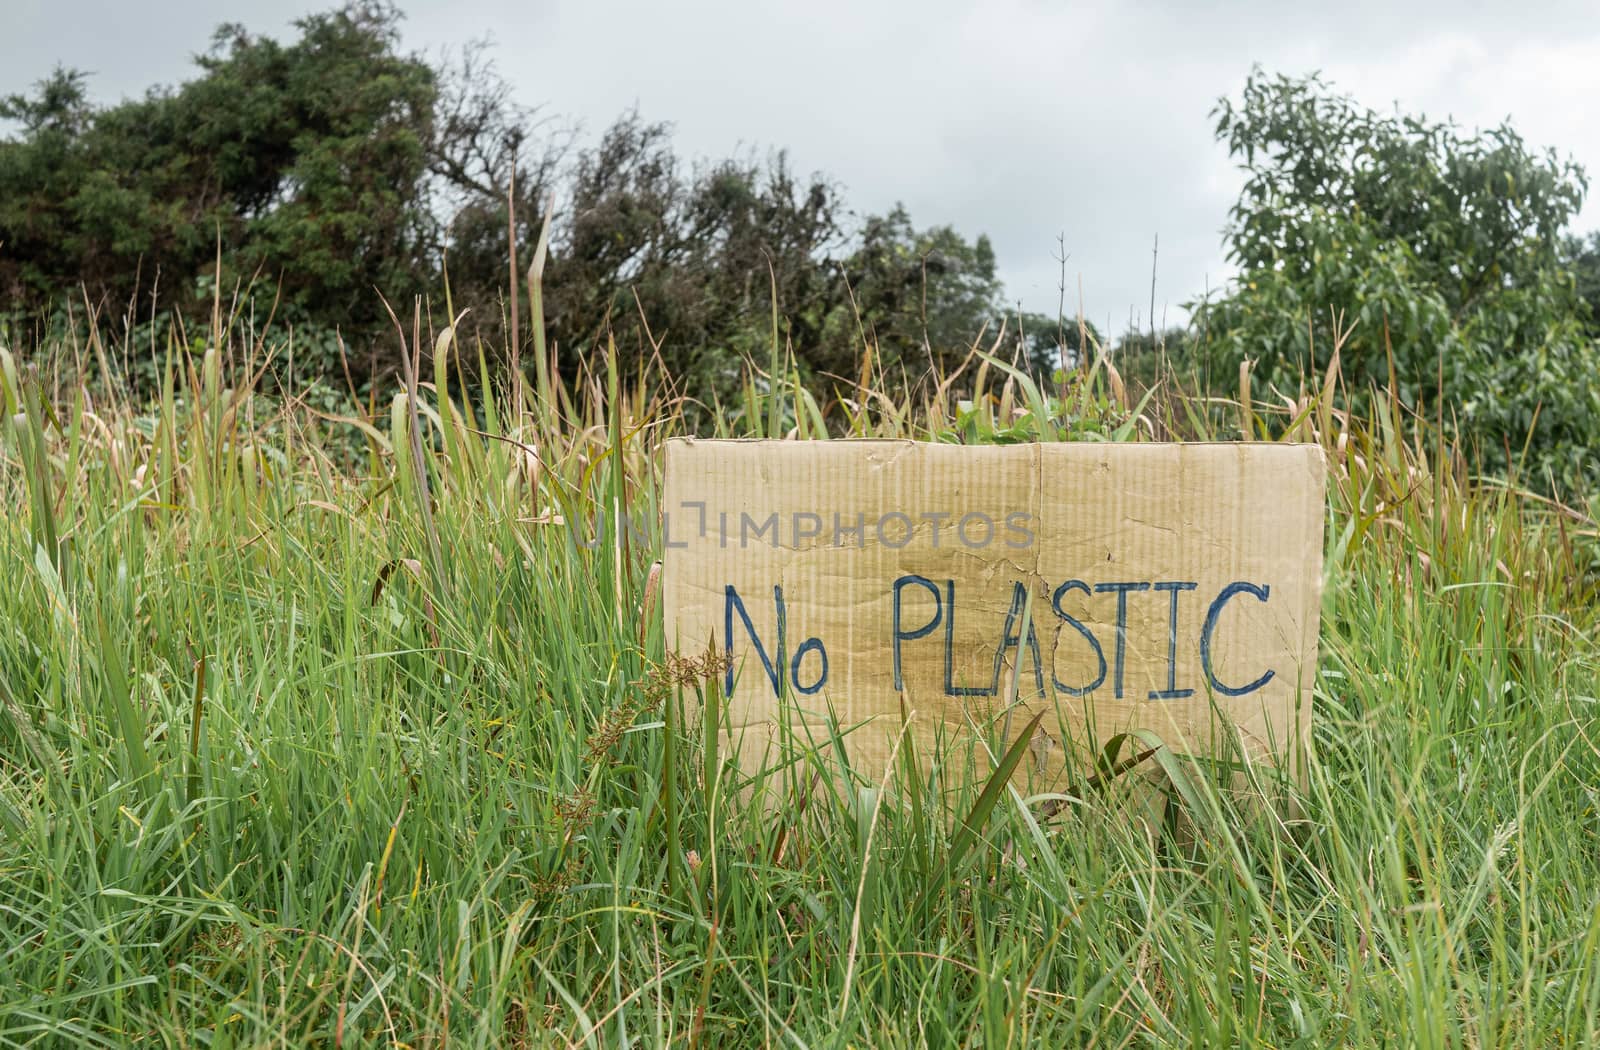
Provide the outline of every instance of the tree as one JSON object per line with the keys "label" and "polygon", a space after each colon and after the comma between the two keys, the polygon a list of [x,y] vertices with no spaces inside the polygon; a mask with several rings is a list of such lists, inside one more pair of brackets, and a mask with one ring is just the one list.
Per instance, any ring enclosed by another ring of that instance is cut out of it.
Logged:
{"label": "tree", "polygon": [[1019,313],[1009,318],[1024,367],[1036,380],[1051,381],[1058,370],[1079,368],[1094,358],[1098,348],[1108,349],[1096,327],[1085,319],[1081,325],[1076,317],[1057,317],[1034,313]]}
{"label": "tree", "polygon": [[1414,410],[1444,419],[1490,470],[1509,471],[1528,440],[1534,481],[1571,493],[1600,475],[1595,449],[1595,348],[1584,335],[1582,310],[1561,233],[1580,206],[1586,186],[1582,170],[1552,154],[1531,152],[1510,125],[1472,134],[1416,116],[1378,114],[1329,89],[1318,77],[1294,79],[1256,71],[1249,77],[1240,102],[1224,98],[1218,103],[1216,132],[1247,176],[1227,229],[1228,256],[1242,271],[1230,293],[1209,307],[1205,363],[1219,376],[1232,376],[1243,359],[1254,359],[1257,382],[1289,389],[1327,366],[1339,331],[1342,367],[1358,408],[1371,387],[1387,387],[1391,355],[1400,398]]}
{"label": "tree", "polygon": [[41,303],[82,282],[92,295],[125,300],[140,282],[166,305],[192,305],[196,278],[213,270],[220,241],[225,281],[248,280],[258,272],[281,284],[285,301],[311,316],[347,316],[372,306],[374,286],[400,298],[421,287],[430,234],[422,205],[435,89],[434,73],[423,61],[397,53],[397,13],[386,5],[362,2],[297,21],[301,37],[291,45],[253,36],[237,25],[219,28],[211,52],[198,59],[202,75],[175,89],[153,90],[144,98],[93,112],[84,101],[81,73],[57,72],[32,99],[9,99],[3,114],[22,119],[21,137],[0,143],[0,284],[14,301]]}
{"label": "tree", "polygon": [[1192,355],[1196,332],[1192,326],[1169,326],[1163,329],[1154,331],[1129,328],[1117,342],[1111,359],[1124,382],[1134,389],[1149,390],[1171,374],[1174,362]]}
{"label": "tree", "polygon": [[949,225],[917,230],[904,206],[897,205],[886,215],[868,217],[863,223],[858,246],[840,263],[844,282],[827,331],[829,365],[846,372],[863,336],[872,343],[885,370],[900,368],[913,377],[932,369],[948,372],[959,366],[986,327],[992,331],[1005,312],[992,244],[984,234],[970,242]]}
{"label": "tree", "polygon": [[[670,127],[626,113],[586,149],[573,149],[571,132],[517,102],[480,43],[435,63],[400,50],[397,10],[378,0],[354,0],[296,22],[297,37],[285,43],[224,25],[190,81],[103,109],[88,104],[82,75],[62,69],[28,95],[0,101],[0,114],[20,125],[0,149],[0,310],[49,310],[82,285],[95,300],[177,310],[209,310],[213,274],[230,300],[238,287],[283,318],[322,330],[316,344],[331,348],[335,326],[353,349],[357,375],[382,378],[375,360],[394,361],[393,332],[378,293],[405,311],[414,295],[427,295],[437,323],[445,295],[500,363],[508,359],[508,295],[523,296],[522,273],[510,272],[513,238],[522,270],[550,216],[543,292],[547,329],[566,377],[594,367],[614,338],[627,379],[660,362],[682,392],[705,402],[735,394],[744,361],[769,358],[776,308],[780,344],[824,400],[839,376],[853,379],[867,340],[892,381],[953,366],[1002,311],[994,253],[986,237],[970,241],[948,226],[917,229],[903,208],[848,225],[838,189],[821,175],[801,176],[781,153],[690,164],[673,150]],[[343,375],[330,350],[295,357],[299,367]],[[529,339],[528,312],[520,313],[518,339]]]}
{"label": "tree", "polygon": [[1577,294],[1587,307],[1587,330],[1591,338],[1600,338],[1600,232],[1591,232],[1586,238],[1569,238],[1567,245],[1567,259],[1574,273]]}
{"label": "tree", "polygon": [[[510,86],[494,67],[486,40],[468,45],[456,58],[446,57],[436,68],[439,90],[433,121],[434,139],[429,153],[430,207],[437,221],[454,309],[470,311],[469,327],[486,336],[490,346],[507,350],[505,297],[521,285],[567,162],[574,133],[552,118],[515,102]],[[513,231],[519,255],[519,273],[509,273]]]}
{"label": "tree", "polygon": [[614,337],[630,377],[657,358],[685,390],[702,399],[733,393],[745,358],[767,359],[775,287],[784,332],[803,363],[810,363],[817,321],[828,294],[826,254],[839,240],[836,190],[821,177],[801,178],[780,153],[761,163],[735,158],[688,171],[671,147],[670,129],[629,113],[615,123],[594,147],[580,152],[565,185],[563,219],[554,231],[545,292],[548,325],[563,343],[562,367],[575,371],[583,354],[600,350]]}
{"label": "tree", "polygon": [[0,292],[8,301],[20,301],[28,292],[58,285],[70,257],[69,239],[76,224],[64,188],[81,186],[87,177],[87,165],[78,144],[92,117],[82,73],[58,67],[49,78],[39,83],[33,96],[13,95],[0,100],[0,119],[17,121],[22,129],[16,140],[0,143]]}

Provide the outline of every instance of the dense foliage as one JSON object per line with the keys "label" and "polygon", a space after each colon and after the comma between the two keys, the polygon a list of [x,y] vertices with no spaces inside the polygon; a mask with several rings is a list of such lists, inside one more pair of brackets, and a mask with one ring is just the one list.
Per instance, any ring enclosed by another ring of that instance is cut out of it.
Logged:
{"label": "dense foliage", "polygon": [[1243,271],[1233,292],[1207,309],[1204,363],[1221,383],[1248,358],[1257,380],[1293,391],[1306,377],[1323,375],[1336,352],[1357,406],[1373,386],[1394,390],[1406,406],[1444,423],[1490,470],[1520,469],[1531,483],[1569,493],[1586,493],[1600,477],[1600,389],[1593,381],[1600,364],[1576,274],[1585,264],[1562,234],[1580,207],[1585,187],[1582,170],[1550,153],[1533,153],[1509,125],[1472,135],[1410,115],[1377,113],[1329,90],[1320,80],[1269,76],[1253,73],[1239,101],[1224,99],[1217,108],[1217,133],[1247,174],[1228,232],[1229,257]]}
{"label": "dense foliage", "polygon": [[[32,92],[0,101],[15,133],[0,142],[0,312],[38,312],[79,296],[140,318],[167,307],[209,313],[216,277],[229,300],[240,290],[278,318],[344,334],[364,375],[379,352],[392,358],[392,330],[378,292],[407,317],[411,300],[450,283],[450,307],[471,309],[471,325],[502,346],[512,293],[528,306],[520,277],[508,281],[514,229],[522,269],[528,265],[553,204],[543,295],[561,369],[571,375],[613,334],[632,373],[657,360],[702,400],[731,391],[746,356],[765,360],[773,335],[774,294],[783,339],[802,371],[825,389],[828,375],[854,375],[863,332],[876,342],[882,363],[915,373],[966,351],[973,337],[1002,313],[993,250],[946,227],[918,229],[904,210],[855,219],[830,181],[796,175],[783,156],[689,165],[674,153],[668,127],[626,113],[588,149],[571,150],[572,135],[515,102],[481,47],[433,63],[399,48],[397,11],[369,0],[355,3],[298,21],[299,38],[286,44],[224,25],[191,81],[116,105],[93,107],[84,75],[62,69]],[[338,373],[333,339],[312,339],[324,352],[302,357],[312,373]]]}
{"label": "dense foliage", "polygon": [[331,320],[371,313],[374,286],[398,295],[422,288],[417,262],[428,244],[423,178],[437,142],[431,117],[439,89],[432,69],[395,51],[394,22],[380,9],[352,8],[303,19],[301,39],[287,46],[228,25],[218,31],[212,52],[198,59],[201,75],[175,89],[151,91],[145,98],[99,109],[89,105],[84,75],[60,69],[33,97],[13,97],[0,113],[21,122],[21,132],[0,151],[0,285],[9,297],[41,302],[84,283],[92,295],[124,300],[141,290],[163,304],[189,305],[197,278],[212,273],[220,244],[225,282],[260,272],[310,317]]}

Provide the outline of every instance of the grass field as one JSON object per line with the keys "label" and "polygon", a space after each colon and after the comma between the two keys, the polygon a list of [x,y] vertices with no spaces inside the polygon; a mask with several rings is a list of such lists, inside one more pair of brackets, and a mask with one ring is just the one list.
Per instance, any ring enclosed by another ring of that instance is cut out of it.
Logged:
{"label": "grass field", "polygon": [[1163,755],[1169,821],[1137,822],[1126,778],[1109,778],[1052,815],[987,786],[987,770],[928,760],[888,792],[838,776],[826,747],[792,769],[744,779],[690,729],[704,669],[663,661],[646,544],[576,546],[563,525],[615,505],[650,516],[662,441],[687,425],[666,384],[623,388],[606,369],[563,388],[541,366],[526,389],[485,396],[478,348],[426,334],[413,396],[334,420],[287,398],[235,393],[282,345],[244,337],[219,320],[208,341],[231,352],[165,350],[166,391],[148,410],[116,397],[101,370],[124,349],[92,342],[3,357],[6,424],[0,449],[0,1043],[6,1045],[315,1046],[1557,1046],[1600,1039],[1600,658],[1597,651],[1592,518],[1497,484],[1476,484],[1433,429],[1382,400],[1365,420],[1335,412],[1335,383],[1224,404],[1163,392],[1136,404],[1100,364],[1046,393],[991,362],[972,362],[973,403],[888,398],[870,369],[830,421],[780,368],[751,376],[743,402],[716,410],[723,434],[821,436],[824,422],[852,434],[965,441],[1280,436],[1323,443],[1331,467],[1323,641],[1309,774],[1293,821],[1239,801],[1227,770]]}

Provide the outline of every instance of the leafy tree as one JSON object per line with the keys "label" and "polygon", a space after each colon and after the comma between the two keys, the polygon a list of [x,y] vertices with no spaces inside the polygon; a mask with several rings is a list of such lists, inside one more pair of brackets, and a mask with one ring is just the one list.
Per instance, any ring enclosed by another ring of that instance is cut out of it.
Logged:
{"label": "leafy tree", "polygon": [[629,114],[616,122],[593,148],[581,151],[566,183],[564,218],[554,231],[545,298],[549,327],[564,344],[560,360],[569,371],[613,336],[631,374],[659,359],[688,392],[702,398],[731,393],[741,362],[749,356],[765,361],[770,340],[774,285],[786,332],[804,361],[814,345],[815,321],[827,296],[826,251],[839,240],[836,191],[823,179],[797,177],[781,154],[764,163],[733,159],[689,171],[671,149],[670,129]]}
{"label": "leafy tree", "polygon": [[35,96],[13,95],[0,100],[0,119],[13,120],[22,125],[18,139],[0,145],[0,262],[0,291],[8,300],[19,300],[29,290],[56,286],[65,264],[65,245],[76,222],[64,194],[55,188],[80,185],[87,179],[87,167],[78,144],[91,119],[92,109],[87,100],[84,74],[58,67],[51,76],[37,85]]}
{"label": "leafy tree", "polygon": [[985,237],[970,241],[948,226],[917,229],[903,208],[850,225],[837,188],[822,176],[796,174],[784,155],[688,164],[674,152],[669,128],[626,113],[589,148],[573,150],[571,133],[517,102],[479,44],[438,63],[400,51],[397,10],[377,0],[351,0],[346,6],[299,20],[296,40],[282,42],[223,25],[192,80],[98,110],[87,102],[83,75],[62,69],[31,93],[0,102],[19,130],[0,144],[0,311],[48,309],[82,285],[95,300],[181,310],[208,309],[213,275],[302,327],[297,364],[338,377],[336,326],[361,363],[395,355],[379,291],[403,310],[412,296],[448,290],[452,309],[465,309],[488,347],[507,347],[508,295],[523,296],[521,274],[510,272],[513,240],[523,269],[550,214],[543,300],[559,366],[569,377],[592,365],[613,337],[630,378],[659,360],[685,393],[705,401],[732,393],[744,359],[767,360],[776,305],[780,342],[823,394],[855,371],[864,341],[872,341],[892,380],[955,365],[979,331],[1003,312],[993,250]]}
{"label": "leafy tree", "polygon": [[140,281],[166,304],[187,305],[198,277],[213,269],[219,242],[224,248],[224,279],[248,279],[258,271],[281,284],[286,301],[313,316],[347,316],[371,305],[374,286],[400,297],[420,287],[427,223],[421,204],[436,80],[428,64],[397,53],[397,14],[386,5],[359,3],[298,21],[301,37],[292,46],[253,36],[237,25],[219,28],[212,51],[198,60],[203,75],[175,89],[153,90],[144,98],[92,112],[84,102],[82,74],[59,71],[30,99],[9,99],[2,113],[22,120],[22,136],[0,144],[0,287],[17,300],[39,303],[82,281],[93,295],[125,299]]}
{"label": "leafy tree", "polygon": [[1175,364],[1192,355],[1196,332],[1192,327],[1170,326],[1156,331],[1129,329],[1117,342],[1112,359],[1124,382],[1136,389],[1148,390],[1171,374]]}
{"label": "leafy tree", "polygon": [[1531,152],[1509,125],[1473,134],[1419,117],[1377,113],[1331,91],[1320,79],[1267,76],[1257,69],[1246,82],[1241,102],[1219,101],[1216,131],[1247,176],[1227,231],[1229,257],[1242,271],[1232,292],[1209,308],[1205,364],[1230,377],[1244,358],[1255,360],[1257,381],[1293,389],[1303,376],[1327,367],[1337,337],[1343,339],[1342,366],[1359,406],[1368,387],[1387,387],[1391,354],[1400,397],[1414,410],[1442,416],[1491,470],[1514,468],[1531,433],[1530,473],[1536,481],[1571,493],[1600,475],[1595,448],[1597,397],[1591,379],[1600,360],[1583,331],[1583,310],[1560,232],[1580,207],[1586,185],[1582,170],[1552,154]]}
{"label": "leafy tree", "polygon": [[883,365],[916,376],[933,367],[947,372],[959,366],[984,328],[992,328],[1005,313],[992,245],[984,234],[969,242],[949,225],[916,230],[906,209],[899,204],[884,216],[869,216],[863,223],[858,245],[841,263],[846,295],[840,294],[827,335],[833,349],[828,359],[833,367],[844,370],[858,331],[872,342]]}
{"label": "leafy tree", "polygon": [[[570,155],[573,131],[539,111],[518,104],[490,58],[488,42],[477,42],[435,67],[440,89],[433,120],[434,138],[429,160],[431,210],[437,218],[453,308],[470,311],[469,327],[485,335],[490,346],[505,348],[506,296],[515,289],[520,297],[523,279]],[[513,227],[519,256],[518,274],[509,273]]]}
{"label": "leafy tree", "polygon": [[1577,293],[1588,309],[1587,321],[1589,334],[1593,338],[1600,338],[1600,232],[1591,232],[1586,238],[1570,238],[1567,243],[1567,258],[1574,273]]}
{"label": "leafy tree", "polygon": [[1040,380],[1051,380],[1058,370],[1076,368],[1093,359],[1097,348],[1109,349],[1094,324],[1085,320],[1081,327],[1076,317],[1060,317],[1024,312],[1010,317],[1018,357],[1031,375]]}

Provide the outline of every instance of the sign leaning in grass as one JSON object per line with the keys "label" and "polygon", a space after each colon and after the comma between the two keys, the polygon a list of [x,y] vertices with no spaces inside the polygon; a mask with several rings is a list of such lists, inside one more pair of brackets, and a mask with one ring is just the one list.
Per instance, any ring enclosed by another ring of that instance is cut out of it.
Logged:
{"label": "sign leaning in grass", "polygon": [[993,747],[1043,715],[1029,742],[1031,772],[1044,784],[1058,774],[1067,750],[1094,751],[1121,732],[1148,730],[1179,752],[1210,753],[1238,744],[1250,755],[1296,766],[1309,730],[1320,611],[1324,465],[1319,448],[1299,445],[1078,443],[971,447],[892,441],[683,441],[669,442],[665,455],[663,592],[668,645],[687,655],[714,647],[730,658],[725,680],[727,737],[750,767],[783,735],[825,742],[830,719],[843,729],[852,765],[867,776],[880,776],[907,719],[920,755],[981,736]]}

